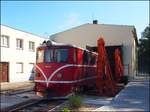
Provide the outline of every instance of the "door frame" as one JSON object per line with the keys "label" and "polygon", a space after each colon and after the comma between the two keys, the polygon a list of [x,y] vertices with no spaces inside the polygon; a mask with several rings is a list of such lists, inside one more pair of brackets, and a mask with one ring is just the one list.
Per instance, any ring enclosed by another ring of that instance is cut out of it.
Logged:
{"label": "door frame", "polygon": [[[7,64],[8,68],[7,69],[7,81],[5,82],[9,82],[10,78],[9,80],[9,62],[0,62],[1,64],[5,63],[3,64]],[[3,72],[3,67],[2,70]]]}

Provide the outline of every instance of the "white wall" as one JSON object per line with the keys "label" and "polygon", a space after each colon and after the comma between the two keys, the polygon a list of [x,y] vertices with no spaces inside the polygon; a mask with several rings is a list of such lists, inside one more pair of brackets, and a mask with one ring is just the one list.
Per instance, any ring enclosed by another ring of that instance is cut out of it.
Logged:
{"label": "white wall", "polygon": [[[17,30],[3,25],[1,25],[1,35],[5,35],[9,36],[9,48],[3,47],[1,47],[1,62],[9,62],[9,81],[12,82],[16,82],[25,81],[29,80],[30,74],[31,76],[30,72],[29,63],[35,63],[36,59],[36,50],[37,46],[45,40],[47,40],[46,39],[29,33]],[[16,38],[23,39],[23,50],[18,50],[16,47]],[[17,62],[22,62],[23,64],[23,73],[16,73],[17,70],[16,65]],[[29,41],[31,41],[35,42],[35,50],[34,52],[29,50]]]}
{"label": "white wall", "polygon": [[107,46],[112,45],[123,45],[123,59],[124,65],[129,65],[129,75],[132,77],[134,73],[135,69],[135,49],[136,49],[135,40],[133,36],[132,31],[134,30],[134,26],[118,25],[114,25],[96,24],[86,24],[78,27],[73,28],[69,30],[52,35],[51,36],[50,38],[54,41],[62,43],[71,44],[84,48],[86,48],[86,45],[91,46],[97,46],[97,41],[99,37],[103,37],[105,41],[105,45]]}

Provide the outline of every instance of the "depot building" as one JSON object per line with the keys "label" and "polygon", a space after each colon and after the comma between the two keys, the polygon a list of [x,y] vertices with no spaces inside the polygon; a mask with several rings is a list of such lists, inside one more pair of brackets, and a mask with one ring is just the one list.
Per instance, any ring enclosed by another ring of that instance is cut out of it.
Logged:
{"label": "depot building", "polygon": [[104,39],[106,48],[108,49],[109,58],[110,60],[112,55],[113,56],[115,48],[119,48],[121,51],[122,58],[124,69],[124,75],[129,76],[129,79],[133,79],[134,77],[137,73],[137,43],[138,45],[136,30],[134,26],[126,25],[120,25],[102,24],[98,24],[98,20],[94,20],[92,24],[85,24],[69,29],[65,31],[54,34],[50,36],[50,39],[58,43],[62,43],[75,45],[75,46],[90,50],[97,51],[97,41],[101,36]]}

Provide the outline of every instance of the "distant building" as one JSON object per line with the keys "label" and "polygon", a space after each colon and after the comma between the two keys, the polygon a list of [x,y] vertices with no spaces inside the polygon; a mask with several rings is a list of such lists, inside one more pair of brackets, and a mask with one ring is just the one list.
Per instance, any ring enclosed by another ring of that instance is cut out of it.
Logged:
{"label": "distant building", "polygon": [[0,47],[0,82],[17,82],[30,80],[29,79],[33,70],[32,69],[35,63],[36,59],[36,48],[46,39],[42,37],[26,32],[16,29],[9,27],[10,26],[1,25],[0,30],[1,30]]}
{"label": "distant building", "polygon": [[76,45],[76,46],[84,48],[92,47],[95,48],[97,47],[97,40],[101,37],[103,37],[105,41],[105,45],[108,46],[121,46],[122,48],[123,59],[124,69],[124,74],[130,76],[131,80],[133,78],[137,71],[137,44],[138,44],[136,31],[134,26],[122,25],[115,25],[101,24],[97,24],[97,21],[93,21],[93,24],[86,24],[70,29],[50,36],[50,39],[56,42],[70,44]]}

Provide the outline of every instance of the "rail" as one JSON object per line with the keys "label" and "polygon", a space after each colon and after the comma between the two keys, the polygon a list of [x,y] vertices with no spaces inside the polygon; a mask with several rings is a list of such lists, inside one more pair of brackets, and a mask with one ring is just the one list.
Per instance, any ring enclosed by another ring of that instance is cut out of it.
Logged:
{"label": "rail", "polygon": [[21,104],[15,107],[12,108],[14,109],[9,109],[9,111],[7,112],[25,111],[46,111],[50,112],[51,111],[56,111],[54,110],[58,108],[66,102],[63,100],[52,100],[42,99],[40,100],[35,100],[27,103]]}
{"label": "rail", "polygon": [[29,106],[34,105],[44,100],[42,99],[40,100],[34,100],[36,101],[32,100],[32,102],[29,102],[17,105],[9,109],[8,112],[15,112],[20,110]]}

